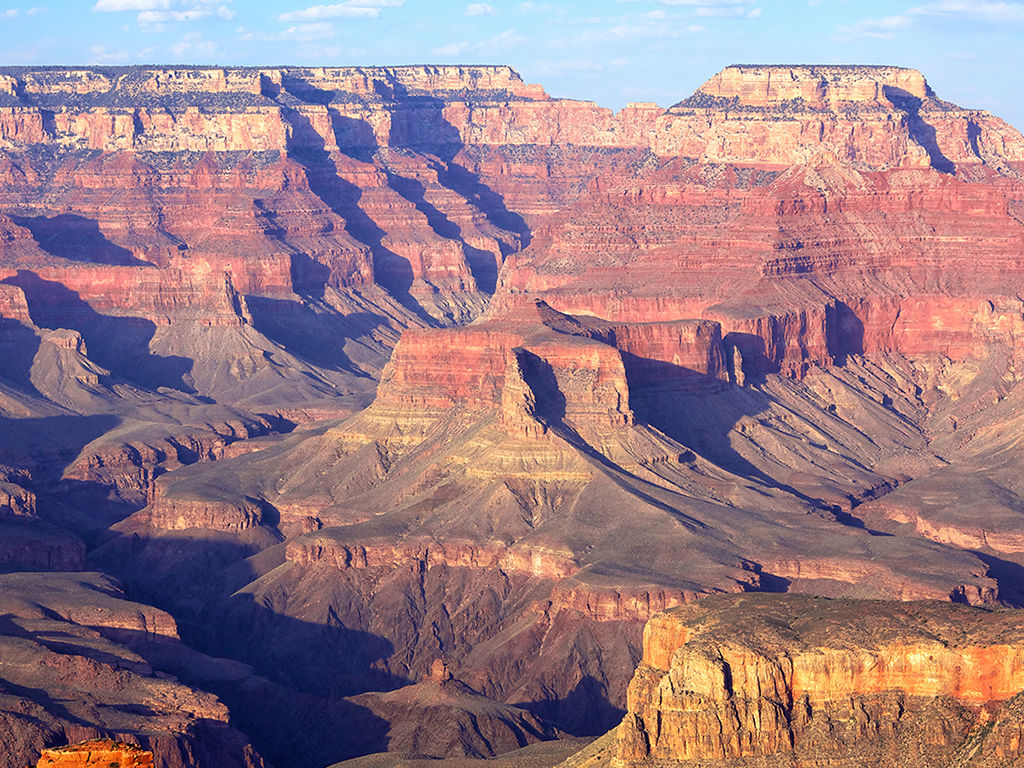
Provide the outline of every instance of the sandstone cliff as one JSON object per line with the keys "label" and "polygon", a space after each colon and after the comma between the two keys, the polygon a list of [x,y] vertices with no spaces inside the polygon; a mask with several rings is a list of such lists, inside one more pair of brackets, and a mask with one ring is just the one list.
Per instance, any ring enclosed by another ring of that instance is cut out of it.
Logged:
{"label": "sandstone cliff", "polygon": [[97,739],[63,747],[44,749],[36,768],[149,768],[153,765],[153,753],[132,745],[105,739]]}
{"label": "sandstone cliff", "polygon": [[617,733],[616,765],[746,765],[755,759],[759,765],[941,766],[987,764],[992,757],[1004,765],[1018,765],[1024,758],[1015,729],[993,728],[1004,706],[1011,710],[1024,682],[1019,673],[1022,632],[1020,620],[1011,612],[988,612],[937,604],[900,604],[773,596],[710,598],[654,617],[645,629],[643,658],[630,687],[628,712]]}

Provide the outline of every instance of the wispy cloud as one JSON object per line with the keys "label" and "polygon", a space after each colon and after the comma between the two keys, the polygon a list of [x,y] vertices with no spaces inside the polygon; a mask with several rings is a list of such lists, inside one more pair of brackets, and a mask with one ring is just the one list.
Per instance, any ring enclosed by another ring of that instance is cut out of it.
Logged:
{"label": "wispy cloud", "polygon": [[709,10],[756,4],[756,0],[618,0],[619,3],[657,2],[665,6],[690,7]]}
{"label": "wispy cloud", "polygon": [[499,34],[485,40],[475,43],[463,41],[443,45],[432,49],[431,54],[448,57],[456,57],[468,52],[472,52],[476,54],[491,54],[515,48],[520,46],[527,42],[526,38],[521,35],[514,29],[507,29]]}
{"label": "wispy cloud", "polygon": [[466,51],[469,47],[469,43],[464,41],[462,42],[453,43],[433,48],[431,54],[448,57],[457,56]]}
{"label": "wispy cloud", "polygon": [[155,25],[173,22],[193,22],[212,17],[218,17],[228,21],[235,17],[235,13],[227,4],[232,0],[221,0],[219,6],[216,0],[98,0],[92,8],[93,12],[137,12],[137,23],[144,25]]}
{"label": "wispy cloud", "polygon": [[1024,3],[1016,2],[966,2],[962,0],[941,0],[910,8],[902,14],[876,19],[867,19],[852,25],[838,27],[837,31],[842,38],[870,38],[886,40],[891,39],[896,31],[913,27],[917,22],[930,19],[955,21],[959,22],[970,21],[997,25],[1004,24],[1024,23]]}
{"label": "wispy cloud", "polygon": [[90,64],[104,64],[119,63],[127,60],[130,56],[129,51],[109,51],[105,46],[95,45],[90,48]]}
{"label": "wispy cloud", "polygon": [[963,18],[992,23],[1019,23],[1024,22],[1024,3],[1016,2],[984,2],[956,0],[942,0],[913,8],[907,11],[908,15],[956,18]]}
{"label": "wispy cloud", "polygon": [[488,3],[472,3],[467,5],[465,13],[468,16],[472,16],[495,15],[496,11],[494,7]]}
{"label": "wispy cloud", "polygon": [[516,7],[519,12],[524,13],[554,13],[558,15],[564,15],[570,12],[571,7],[562,5],[556,5],[549,3],[538,3],[531,0],[526,0],[528,1],[519,3]]}
{"label": "wispy cloud", "polygon": [[[0,19],[11,19],[19,17],[23,12],[17,8],[12,8],[4,11],[0,12]],[[24,16],[33,17],[46,12],[48,9],[44,7],[30,7],[24,11]]]}
{"label": "wispy cloud", "polygon": [[848,39],[867,38],[883,40],[891,39],[896,31],[911,26],[911,20],[906,14],[875,19],[867,19],[852,25],[842,25],[837,28],[840,37]]}
{"label": "wispy cloud", "polygon": [[404,5],[405,0],[345,0],[344,2],[311,6],[301,10],[287,12],[279,15],[277,19],[284,22],[299,21],[313,21],[331,18],[377,18],[384,8],[400,7]]}
{"label": "wispy cloud", "polygon": [[201,32],[188,32],[179,41],[171,45],[171,52],[178,57],[186,54],[211,57],[216,53],[216,42],[209,40],[205,40]]}
{"label": "wispy cloud", "polygon": [[92,8],[93,12],[112,12],[165,10],[171,7],[170,0],[98,0]]}
{"label": "wispy cloud", "polygon": [[477,46],[481,53],[493,53],[515,48],[522,45],[528,40],[513,29],[508,29],[489,39],[484,41]]}
{"label": "wispy cloud", "polygon": [[337,30],[332,22],[312,22],[304,24],[293,25],[279,32],[270,34],[241,31],[240,41],[286,41],[303,42],[328,39],[335,37]]}

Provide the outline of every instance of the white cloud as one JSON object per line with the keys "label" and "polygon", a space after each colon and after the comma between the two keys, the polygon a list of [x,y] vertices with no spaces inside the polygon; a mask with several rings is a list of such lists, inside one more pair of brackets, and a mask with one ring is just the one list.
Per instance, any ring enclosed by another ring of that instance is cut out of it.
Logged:
{"label": "white cloud", "polygon": [[216,42],[209,40],[204,40],[202,32],[194,31],[186,34],[176,43],[172,44],[170,48],[171,52],[176,56],[181,56],[185,54],[208,57],[215,55],[216,49]]}
{"label": "white cloud", "polygon": [[974,0],[967,2],[963,0],[942,0],[909,9],[907,13],[911,15],[958,18],[965,18],[992,23],[1015,23],[1024,22],[1024,3],[1016,2],[981,2]]}
{"label": "white cloud", "polygon": [[97,64],[105,64],[122,62],[128,59],[130,54],[126,51],[108,51],[105,46],[95,45],[90,47],[90,63]]}
{"label": "white cloud", "polygon": [[649,11],[641,15],[644,18],[661,20],[666,19],[667,15],[666,11],[662,9],[658,9],[656,10]]}
{"label": "white cloud", "polygon": [[26,15],[31,17],[43,13],[45,13],[48,9],[44,7],[31,7],[26,11]]}
{"label": "white cloud", "polygon": [[880,19],[867,19],[852,25],[838,27],[838,31],[843,38],[867,38],[887,40],[892,38],[895,31],[911,26],[911,20],[905,15],[884,17]]}
{"label": "white cloud", "polygon": [[544,12],[545,13],[554,13],[558,15],[564,15],[570,12],[572,6],[557,5],[546,3],[537,3],[530,0],[520,3],[516,7],[519,12],[524,13]]}
{"label": "white cloud", "polygon": [[495,15],[496,12],[493,6],[488,3],[472,3],[466,6],[465,15],[470,16]]}
{"label": "white cloud", "polygon": [[170,8],[170,0],[98,0],[94,6],[91,11],[98,12],[146,11],[165,10]]}
{"label": "white cloud", "polygon": [[904,14],[876,19],[866,19],[856,24],[836,28],[842,38],[870,38],[886,40],[891,39],[896,31],[913,26],[916,20],[925,18],[944,19],[956,21],[975,21],[984,23],[1001,24],[1024,23],[1024,2],[966,2],[962,0],[938,0],[940,1],[910,8]]}
{"label": "white cloud", "polygon": [[19,9],[13,8],[0,13],[0,18],[7,19],[16,18],[19,14]]}
{"label": "white cloud", "polygon": [[508,29],[478,45],[478,49],[485,54],[517,47],[527,42],[526,38],[520,35],[513,29]]}
{"label": "white cloud", "polygon": [[[98,0],[91,10],[99,12],[137,12],[137,22],[141,25],[160,25],[170,22],[192,22],[217,15],[220,19],[229,20],[235,18],[235,12],[226,5],[223,0]],[[218,1],[223,4],[213,7]],[[46,9],[32,9],[38,12]]]}
{"label": "white cloud", "polygon": [[470,45],[466,42],[457,42],[438,47],[432,49],[432,54],[442,56],[457,56],[464,52]]}
{"label": "white cloud", "polygon": [[695,15],[702,17],[737,18],[747,16],[751,11],[743,7],[734,5],[732,6],[717,6],[711,7],[703,5],[695,9]]}
{"label": "white cloud", "polygon": [[311,6],[301,10],[287,12],[279,15],[277,19],[284,22],[297,21],[313,21],[330,18],[377,18],[383,8],[400,7],[404,5],[405,0],[345,0],[344,2]]}
{"label": "white cloud", "polygon": [[293,25],[282,31],[272,34],[268,34],[247,32],[242,34],[239,39],[243,41],[259,40],[266,41],[288,41],[303,42],[333,38],[336,34],[336,29],[332,22],[313,22],[305,24]]}
{"label": "white cloud", "polygon": [[182,11],[145,11],[139,13],[137,19],[140,24],[156,24],[170,22],[187,22],[196,21],[211,15],[211,12],[197,9]]}
{"label": "white cloud", "polygon": [[[684,6],[708,8],[708,9],[734,6],[751,5],[755,4],[757,0],[658,0],[662,5],[669,6]],[[651,0],[617,0],[621,3],[642,2],[651,2]]]}

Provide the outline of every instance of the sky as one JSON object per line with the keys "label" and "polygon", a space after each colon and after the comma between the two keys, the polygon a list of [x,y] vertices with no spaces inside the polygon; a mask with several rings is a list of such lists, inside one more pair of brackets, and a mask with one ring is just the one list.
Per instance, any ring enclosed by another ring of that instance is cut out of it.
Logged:
{"label": "sky", "polygon": [[938,96],[965,107],[987,109],[1024,130],[1024,2],[857,0],[593,0],[589,2],[410,0],[103,0],[0,0],[0,64],[142,64],[293,65],[509,64],[529,82],[542,84],[552,96],[591,100],[616,110],[633,101],[654,101],[666,107],[690,95],[705,80],[728,64],[815,63],[890,64],[921,69]]}

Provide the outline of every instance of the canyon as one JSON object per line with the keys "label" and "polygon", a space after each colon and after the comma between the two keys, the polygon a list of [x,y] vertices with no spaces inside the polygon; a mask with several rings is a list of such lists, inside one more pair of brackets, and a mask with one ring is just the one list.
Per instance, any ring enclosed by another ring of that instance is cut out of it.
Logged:
{"label": "canyon", "polygon": [[[1014,675],[994,666],[986,693],[949,671],[1018,652],[1016,609],[1024,607],[1020,440],[1024,399],[1024,136],[995,116],[940,100],[920,72],[895,66],[729,66],[673,107],[636,103],[617,111],[549,95],[507,67],[0,67],[0,566],[12,669],[0,672],[12,768],[64,744],[108,737],[152,752],[157,765],[328,766],[350,758],[483,760],[550,740],[604,736],[578,761],[824,760],[836,722],[858,721],[831,746],[854,751],[881,728],[887,750],[914,728],[936,729],[926,759],[942,765],[976,728],[995,724],[979,753],[1005,758],[1019,726]],[[710,633],[690,649],[693,622],[724,622],[735,634]],[[848,642],[814,627],[843,619],[861,624]],[[955,642],[923,634],[959,622],[975,627]],[[923,672],[912,665],[926,652],[942,662]],[[909,690],[905,678],[921,674],[933,687]],[[827,682],[811,668],[832,653]],[[850,765],[886,765],[882,751]]]}

